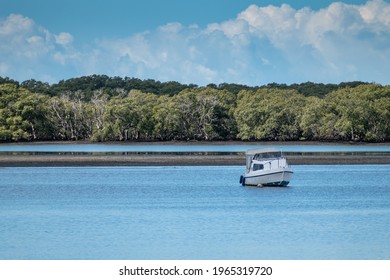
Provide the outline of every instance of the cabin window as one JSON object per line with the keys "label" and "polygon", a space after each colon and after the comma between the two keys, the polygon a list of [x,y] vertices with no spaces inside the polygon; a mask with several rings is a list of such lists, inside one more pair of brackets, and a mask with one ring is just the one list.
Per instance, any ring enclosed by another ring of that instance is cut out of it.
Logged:
{"label": "cabin window", "polygon": [[253,164],[253,171],[263,170],[264,169],[264,165],[262,164]]}

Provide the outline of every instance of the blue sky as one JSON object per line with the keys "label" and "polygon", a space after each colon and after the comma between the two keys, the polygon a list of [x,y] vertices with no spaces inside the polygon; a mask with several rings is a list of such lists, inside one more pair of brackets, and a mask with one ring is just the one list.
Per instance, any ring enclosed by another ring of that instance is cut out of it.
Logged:
{"label": "blue sky", "polygon": [[69,0],[65,1],[41,0],[0,0],[0,76],[6,76],[21,81],[32,78],[53,83],[63,79],[93,74],[105,74],[111,76],[125,76],[166,81],[171,80],[202,85],[225,82],[258,85],[274,82],[281,83],[297,83],[309,81],[328,83],[357,80],[390,84],[390,2],[383,0],[345,0],[341,2],[296,0],[273,1],[263,0],[200,0],[194,1],[172,0],[97,0],[91,1]]}

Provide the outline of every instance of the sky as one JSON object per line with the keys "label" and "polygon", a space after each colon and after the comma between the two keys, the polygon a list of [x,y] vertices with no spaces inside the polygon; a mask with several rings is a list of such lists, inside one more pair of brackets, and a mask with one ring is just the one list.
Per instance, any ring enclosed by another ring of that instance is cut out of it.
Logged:
{"label": "sky", "polygon": [[317,1],[301,0],[156,0],[69,0],[65,1],[45,0],[0,0],[0,76],[22,81],[32,79],[53,83],[66,79],[87,75],[98,74],[164,81],[176,81],[187,84],[192,83],[200,85],[227,83],[234,83],[250,85],[261,85],[275,82],[288,84],[306,82],[336,83],[356,80],[390,85],[390,2],[383,0],[345,0],[341,2],[322,0]]}

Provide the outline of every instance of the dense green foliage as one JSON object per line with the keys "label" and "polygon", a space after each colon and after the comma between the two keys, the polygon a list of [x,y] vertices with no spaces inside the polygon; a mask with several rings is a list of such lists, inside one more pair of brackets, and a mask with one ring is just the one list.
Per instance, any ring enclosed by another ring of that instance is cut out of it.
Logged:
{"label": "dense green foliage", "polygon": [[233,84],[210,85],[202,87],[171,82],[163,83],[155,81],[93,75],[60,82],[52,85],[34,80],[30,80],[20,83],[8,78],[0,78],[0,141],[64,140],[120,141],[141,140],[231,140],[330,140],[383,142],[390,140],[390,87],[359,82],[343,83],[338,85],[306,83],[289,85],[277,84],[255,87]]}
{"label": "dense green foliage", "polygon": [[[53,96],[59,96],[65,93],[73,95],[78,92],[82,92],[82,97],[84,101],[89,101],[98,89],[111,97],[116,96],[124,97],[130,90],[139,90],[145,93],[153,93],[159,95],[165,94],[172,95],[179,93],[186,89],[194,89],[199,87],[194,84],[187,85],[172,81],[170,82],[161,82],[150,79],[144,80],[133,78],[110,77],[105,75],[90,75],[66,80],[62,80],[58,83],[51,85],[50,84],[32,79],[20,83],[12,79],[0,77],[0,84],[10,83],[24,88],[35,93],[44,93]],[[234,94],[238,94],[242,90],[256,90],[260,88],[292,89],[306,96],[315,96],[322,97],[333,91],[344,88],[353,88],[366,83],[356,81],[338,84],[326,84],[309,82],[298,84],[291,84],[291,85],[272,83],[267,85],[252,87],[240,84],[224,83],[218,85],[210,84],[206,87],[227,91]]]}

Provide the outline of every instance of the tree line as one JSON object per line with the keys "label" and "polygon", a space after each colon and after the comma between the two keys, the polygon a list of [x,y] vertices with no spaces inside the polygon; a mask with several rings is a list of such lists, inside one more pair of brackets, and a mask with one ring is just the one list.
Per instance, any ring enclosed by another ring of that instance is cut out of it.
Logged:
{"label": "tree line", "polygon": [[[142,80],[137,78],[123,77],[110,77],[106,75],[89,75],[60,81],[51,85],[46,82],[38,81],[34,79],[27,80],[20,83],[7,77],[0,77],[0,84],[8,83],[25,88],[32,92],[46,94],[53,96],[59,96],[66,92],[67,94],[81,91],[83,100],[88,101],[94,94],[96,90],[102,91],[110,97],[121,96],[131,90],[139,90],[146,93],[152,93],[160,95],[165,94],[171,95],[179,93],[186,89],[194,89],[200,87],[195,84],[183,84],[174,81],[164,82],[156,81],[152,79]],[[343,88],[354,87],[368,83],[358,81],[344,82],[337,84],[328,84],[308,82],[297,84],[295,83],[290,85],[284,84],[272,83],[260,86],[250,86],[232,83],[210,84],[206,87],[223,90],[226,90],[232,93],[236,94],[242,90],[256,90],[260,88],[268,88],[293,89],[306,96],[315,96],[322,97],[331,92]]]}
{"label": "tree line", "polygon": [[8,78],[0,78],[0,141],[69,140],[112,141],[229,140],[329,140],[381,142],[390,141],[390,86],[358,82],[342,83],[338,85],[309,83],[287,85],[281,84],[272,84],[256,87],[233,84],[210,85],[202,87],[193,84],[185,85],[175,82],[162,83],[152,80],[141,80],[133,78],[112,78],[102,75],[94,75],[62,81],[53,85],[33,80],[20,83]]}

